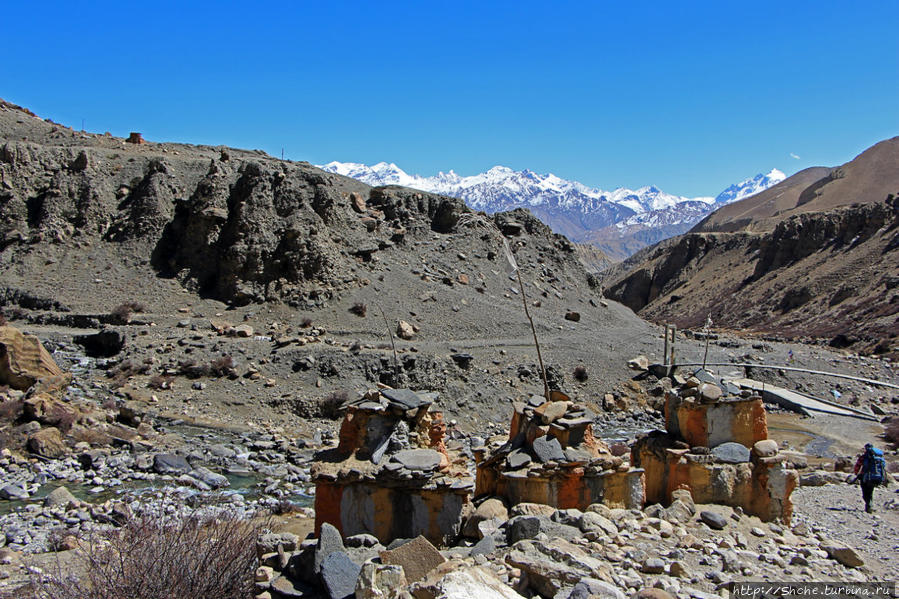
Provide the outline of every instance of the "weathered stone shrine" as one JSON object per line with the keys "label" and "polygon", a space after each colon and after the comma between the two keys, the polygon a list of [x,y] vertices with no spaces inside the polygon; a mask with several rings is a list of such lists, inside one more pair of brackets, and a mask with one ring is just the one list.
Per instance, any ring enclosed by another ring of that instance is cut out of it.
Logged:
{"label": "weathered stone shrine", "polygon": [[717,381],[707,371],[699,370],[686,380],[675,374],[675,383],[681,383],[666,393],[665,412],[667,432],[655,431],[639,440],[632,449],[632,462],[646,471],[646,503],[670,504],[674,490],[688,489],[696,503],[715,503],[741,507],[748,513],[767,521],[779,519],[789,523],[792,512],[790,495],[798,482],[798,474],[787,466],[786,458],[778,454],[777,443],[768,439],[766,414],[761,397]]}
{"label": "weathered stone shrine", "polygon": [[417,393],[407,389],[387,389],[370,392],[348,406],[340,431],[338,447],[318,453],[311,472],[316,486],[316,535],[325,521],[346,536],[364,533],[372,534],[385,544],[397,538],[411,538],[422,535],[436,545],[445,545],[458,536],[464,514],[470,506],[470,497],[473,485],[462,458],[449,452],[444,442],[446,428],[442,413],[431,408],[437,393]]}
{"label": "weathered stone shrine", "polygon": [[592,414],[586,407],[570,401],[562,394],[554,391],[552,402],[534,395],[527,403],[515,403],[507,442],[487,456],[486,448],[474,451],[477,462],[476,496],[489,495],[503,498],[509,506],[524,502],[541,503],[563,509],[572,508],[584,509],[592,503],[603,503],[611,507],[641,508],[644,500],[643,470],[633,468],[621,457],[612,455],[605,443],[592,435]]}

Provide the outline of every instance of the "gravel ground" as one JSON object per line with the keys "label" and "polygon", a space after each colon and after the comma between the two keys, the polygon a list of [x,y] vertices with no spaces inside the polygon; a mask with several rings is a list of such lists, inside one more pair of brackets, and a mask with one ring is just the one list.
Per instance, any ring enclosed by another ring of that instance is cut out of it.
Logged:
{"label": "gravel ground", "polygon": [[873,580],[884,581],[896,581],[899,570],[899,490],[894,486],[877,488],[874,493],[875,512],[871,514],[865,513],[859,486],[846,484],[831,484],[818,487],[799,487],[792,495],[794,506],[794,524],[802,522],[822,528],[828,537],[839,540],[857,549],[873,574]]}

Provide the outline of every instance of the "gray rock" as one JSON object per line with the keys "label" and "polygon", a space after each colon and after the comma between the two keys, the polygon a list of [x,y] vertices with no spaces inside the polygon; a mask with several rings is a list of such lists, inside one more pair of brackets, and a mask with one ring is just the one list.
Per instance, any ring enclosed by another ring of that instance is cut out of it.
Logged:
{"label": "gray rock", "polygon": [[345,548],[339,531],[332,525],[328,523],[323,523],[321,527],[320,534],[315,551],[313,565],[313,574],[319,574],[322,564],[329,555],[334,552],[343,552]]}
{"label": "gray rock", "polygon": [[62,486],[55,489],[46,496],[44,500],[45,507],[66,506],[80,503],[66,487]]}
{"label": "gray rock", "polygon": [[493,553],[497,548],[495,539],[492,535],[484,537],[471,548],[470,556],[483,555],[488,555]]}
{"label": "gray rock", "polygon": [[530,464],[532,461],[531,457],[525,452],[516,450],[507,456],[507,462],[509,470],[516,470],[524,467]]}
{"label": "gray rock", "polygon": [[29,494],[25,489],[18,485],[13,484],[9,484],[0,488],[0,499],[13,500],[23,500],[28,498]]}
{"label": "gray rock", "polygon": [[392,456],[391,460],[400,464],[408,470],[416,471],[429,472],[435,470],[440,465],[442,458],[442,454],[434,450],[428,449],[408,449],[403,450]]}
{"label": "gray rock", "polygon": [[665,572],[665,562],[659,558],[649,558],[642,563],[641,572],[648,574],[660,574]]}
{"label": "gray rock", "polygon": [[209,452],[213,455],[217,457],[224,458],[232,458],[237,454],[233,449],[222,444],[216,444],[209,447]]}
{"label": "gray rock", "polygon": [[712,455],[719,461],[726,463],[730,463],[735,464],[749,462],[750,458],[750,450],[742,444],[734,442],[726,442],[717,446],[711,450]]}
{"label": "gray rock", "polygon": [[727,525],[727,519],[723,516],[715,512],[707,510],[700,511],[700,519],[711,528],[717,530],[723,530]]}
{"label": "gray rock", "polygon": [[591,578],[585,578],[576,584],[568,595],[568,599],[627,599],[627,596],[610,583]]}
{"label": "gray rock", "polygon": [[563,462],[567,460],[558,440],[547,436],[542,436],[535,439],[532,445],[533,450],[538,460],[544,463],[552,461],[557,462]]}
{"label": "gray rock", "polygon": [[185,457],[174,454],[156,454],[153,458],[153,470],[160,474],[185,474],[193,470]]}
{"label": "gray rock", "polygon": [[427,397],[423,397],[417,393],[409,389],[383,389],[380,394],[388,399],[391,404],[404,410],[418,408],[432,403],[431,399]]}
{"label": "gray rock", "polygon": [[201,481],[213,489],[231,486],[229,480],[223,475],[211,471],[207,468],[201,466],[196,468],[189,473],[192,477]]}
{"label": "gray rock", "polygon": [[537,516],[516,516],[508,521],[507,530],[507,543],[512,544],[524,539],[532,539],[540,533],[544,518]]}
{"label": "gray rock", "polygon": [[552,539],[576,539],[582,536],[580,529],[573,526],[557,523],[544,516],[516,516],[508,521],[506,529],[507,542],[511,544],[524,539],[532,539],[542,532]]}
{"label": "gray rock", "polygon": [[357,565],[343,551],[336,551],[329,554],[321,564],[320,573],[321,582],[328,595],[332,599],[342,599],[354,595],[356,582],[361,572],[361,566]]}

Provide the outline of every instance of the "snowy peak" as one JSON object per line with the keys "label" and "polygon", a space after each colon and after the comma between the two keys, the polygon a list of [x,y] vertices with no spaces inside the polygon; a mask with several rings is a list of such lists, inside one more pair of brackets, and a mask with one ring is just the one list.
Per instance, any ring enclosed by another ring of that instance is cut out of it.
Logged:
{"label": "snowy peak", "polygon": [[783,181],[787,175],[775,168],[766,174],[760,174],[742,181],[729,187],[723,191],[715,198],[714,202],[718,207],[741,200],[767,189]]}
{"label": "snowy peak", "polygon": [[540,174],[530,170],[515,171],[508,167],[498,165],[481,174],[462,177],[451,170],[447,173],[441,172],[432,177],[411,176],[394,164],[381,162],[371,166],[355,163],[332,162],[320,168],[327,171],[351,177],[372,185],[402,185],[427,191],[463,198],[472,208],[493,212],[523,206],[563,207],[569,210],[592,211],[601,203],[616,203],[620,208],[635,213],[655,211],[691,201],[711,202],[711,198],[689,198],[668,194],[653,186],[642,187],[636,190],[619,188],[609,192],[587,186],[579,182],[563,179],[553,174]]}
{"label": "snowy peak", "polygon": [[[399,185],[463,199],[471,208],[491,213],[523,207],[528,208],[557,232],[577,241],[587,241],[594,238],[593,233],[609,227],[623,238],[629,231],[653,229],[682,232],[719,207],[746,198],[784,180],[785,174],[776,169],[744,180],[727,188],[716,197],[702,197],[690,198],[669,194],[652,185],[633,190],[625,188],[606,191],[564,179],[553,174],[540,174],[530,170],[517,171],[499,164],[482,173],[464,177],[451,170],[429,177],[408,174],[393,163],[381,162],[371,166],[355,163],[332,162],[321,167],[325,171],[351,177],[373,186]],[[628,246],[631,252],[640,247]]]}

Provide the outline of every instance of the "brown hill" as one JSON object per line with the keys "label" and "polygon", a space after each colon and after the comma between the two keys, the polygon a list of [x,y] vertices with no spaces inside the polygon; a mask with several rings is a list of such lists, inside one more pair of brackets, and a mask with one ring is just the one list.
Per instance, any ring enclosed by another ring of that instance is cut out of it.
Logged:
{"label": "brown hill", "polygon": [[842,167],[806,169],[762,193],[720,209],[699,223],[691,232],[643,251],[607,274],[607,297],[621,301],[646,318],[688,327],[700,326],[710,313],[717,326],[780,334],[791,338],[810,337],[831,339],[834,345],[853,345],[880,352],[892,349],[899,327],[896,315],[899,310],[899,231],[899,150],[899,137],[876,144]]}
{"label": "brown hill", "polygon": [[[209,381],[209,388],[188,391],[205,402],[242,405],[247,417],[257,417],[259,407],[308,414],[317,400],[386,383],[440,391],[442,407],[462,421],[508,418],[508,400],[543,389],[535,367],[537,359],[517,280],[507,275],[499,229],[504,232],[522,272],[527,297],[554,383],[585,401],[594,401],[629,376],[622,356],[646,352],[656,344],[653,327],[619,304],[603,302],[595,279],[581,267],[575,246],[523,210],[480,217],[494,228],[474,226],[469,209],[459,200],[397,187],[374,187],[297,162],[279,160],[258,151],[152,142],[136,144],[111,136],[80,132],[39,118],[15,106],[0,102],[0,307],[8,318],[34,325],[98,328],[105,324],[118,326],[125,344],[121,354],[149,376],[181,371],[185,362],[204,364],[229,356],[246,379]],[[122,303],[141,304],[144,311],[126,325],[109,314]],[[249,325],[242,338],[217,335],[212,320]],[[394,339],[398,356],[394,358],[390,336],[401,319],[417,330],[412,339]],[[571,374],[578,364],[589,364],[589,377],[583,382]]]}

